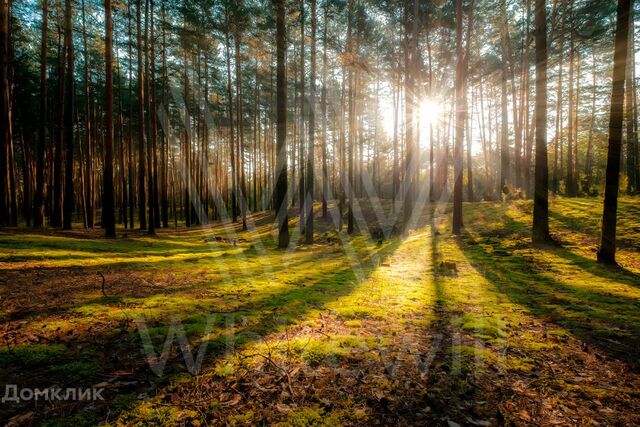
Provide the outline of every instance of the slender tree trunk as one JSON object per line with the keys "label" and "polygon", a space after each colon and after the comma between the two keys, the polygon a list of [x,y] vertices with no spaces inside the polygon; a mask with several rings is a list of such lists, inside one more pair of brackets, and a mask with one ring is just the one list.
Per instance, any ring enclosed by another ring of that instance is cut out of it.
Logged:
{"label": "slender tree trunk", "polygon": [[8,188],[9,158],[9,147],[12,136],[11,127],[11,106],[9,66],[10,44],[10,0],[1,0],[0,5],[0,87],[2,91],[0,102],[0,225],[10,225],[10,220],[11,210],[8,202],[9,200]]}
{"label": "slender tree trunk", "polygon": [[[150,140],[147,145],[149,178],[148,177],[149,197],[149,214],[148,235],[155,235],[155,230],[160,224],[158,200],[157,175],[157,126],[155,79],[155,43],[154,8],[154,0],[149,0],[149,17],[147,18],[149,22],[150,34],[149,41],[145,41],[145,50],[149,51],[148,81],[149,87],[148,95],[149,111],[149,128]],[[150,45],[147,50],[147,43]]]}
{"label": "slender tree trunk", "polygon": [[72,11],[71,0],[65,0],[65,45],[67,65],[65,90],[64,115],[65,164],[65,183],[63,213],[63,229],[68,230],[72,229],[72,216],[74,208],[73,163],[74,133],[74,71],[74,61],[72,31]]}
{"label": "slender tree trunk", "polygon": [[[627,161],[626,165],[627,183],[627,192],[631,194],[638,190],[636,187],[636,175],[637,163],[636,154],[637,136],[635,132],[635,125],[634,115],[635,107],[634,103],[635,83],[634,76],[635,60],[627,60],[626,94],[625,98],[626,104],[626,153]],[[635,58],[634,29],[634,14],[632,8],[629,19],[629,27],[628,58]]]}
{"label": "slender tree trunk", "polygon": [[328,18],[329,4],[328,2],[324,4],[323,43],[323,58],[322,81],[321,98],[322,120],[322,217],[327,219],[328,213],[328,204],[327,197],[329,190],[329,184],[327,164],[327,91],[326,84],[327,86],[328,60],[327,50],[328,36]]}
{"label": "slender tree trunk", "polygon": [[[85,121],[85,131],[86,161],[83,173],[84,177],[85,187],[83,197],[84,208],[86,216],[85,221],[85,227],[92,228],[94,224],[94,218],[92,201],[93,199],[93,192],[91,176],[92,172],[93,155],[92,143],[91,139],[92,127],[90,102],[91,96],[91,86],[89,70],[90,68],[90,60],[87,41],[87,37],[85,11],[85,2],[82,0],[82,7],[83,35],[83,45],[85,62],[84,71],[84,78],[85,82],[84,89],[85,101],[84,105]],[[81,146],[81,140],[78,145]]]}
{"label": "slender tree trunk", "polygon": [[[347,232],[350,234],[354,232],[354,216],[353,212],[354,196],[354,146],[356,142],[356,117],[356,101],[355,97],[356,89],[355,89],[357,78],[352,68],[354,64],[350,64],[348,68],[349,92],[348,96],[349,110],[349,131],[347,155],[348,157],[348,175],[346,185],[348,203]],[[348,0],[347,51],[351,58],[355,55],[353,47],[352,25],[353,15],[353,6],[354,0]]]}
{"label": "slender tree trunk", "polygon": [[[50,222],[52,227],[62,227],[62,153],[64,109],[65,80],[65,63],[66,51],[61,40],[62,34],[61,30],[62,26],[58,22],[58,40],[57,87],[55,136],[54,159],[52,185],[53,189],[51,218]],[[6,176],[6,171],[5,174],[0,174]],[[7,218],[9,217],[7,212]]]}
{"label": "slender tree trunk", "polygon": [[550,241],[548,218],[548,183],[547,128],[547,37],[546,10],[546,0],[535,0],[535,31],[536,83],[535,126],[536,144],[534,206],[532,234],[533,243],[542,243]]}
{"label": "slender tree trunk", "polygon": [[191,118],[189,112],[189,90],[188,67],[188,57],[186,49],[184,55],[183,73],[184,83],[184,136],[182,157],[184,190],[183,195],[183,213],[186,227],[190,227],[196,221],[191,215],[191,171],[190,167],[191,147],[191,132],[190,134]]}
{"label": "slender tree trunk", "polygon": [[400,105],[400,73],[398,69],[396,72],[397,78],[394,86],[393,99],[393,116],[394,114],[393,123],[393,168],[392,175],[393,184],[392,189],[393,209],[396,210],[396,201],[399,190],[400,192],[399,157],[399,147],[398,132],[399,120],[398,120]]}
{"label": "slender tree trunk", "polygon": [[463,11],[462,0],[456,0],[456,79],[455,84],[456,106],[455,133],[454,185],[453,216],[453,221],[452,234],[459,235],[463,226],[462,209],[463,185],[463,148],[466,113],[465,104],[465,59],[463,56],[463,47],[462,43],[463,31]]}
{"label": "slender tree trunk", "polygon": [[583,191],[590,193],[592,184],[593,154],[593,138],[595,125],[596,113],[597,85],[597,75],[596,60],[595,47],[592,53],[593,68],[592,66],[592,84],[593,88],[592,93],[591,117],[590,121],[587,146],[585,166],[585,185]]}
{"label": "slender tree trunk", "polygon": [[285,0],[274,0],[274,4],[276,13],[276,40],[277,62],[277,105],[276,109],[277,119],[277,157],[274,207],[278,225],[278,247],[283,249],[288,247],[289,243],[288,217],[287,176],[286,123],[287,101],[286,66],[285,60],[287,47],[286,44],[287,37],[285,23]]}
{"label": "slender tree trunk", "polygon": [[[168,192],[167,188],[168,184],[167,179],[168,149],[168,141],[169,127],[168,116],[166,116],[163,126],[162,136],[160,178],[161,196],[161,205],[162,227],[168,229]],[[165,0],[163,0],[161,8],[162,22],[162,83],[162,100],[165,110],[168,106],[167,97],[168,80],[166,51],[167,49],[166,40],[166,17]]]}
{"label": "slender tree trunk", "polygon": [[628,55],[629,19],[633,4],[632,0],[618,0],[613,67],[613,73],[608,146],[605,189],[600,248],[597,254],[597,261],[608,264],[615,264],[616,242],[617,202],[619,189],[619,181],[623,116],[624,91],[627,55]]}
{"label": "slender tree trunk", "polygon": [[112,57],[113,53],[112,40],[112,32],[113,28],[112,19],[112,7],[111,0],[104,0],[105,12],[105,73],[106,77],[105,90],[105,128],[106,132],[105,145],[105,158],[103,170],[103,194],[102,217],[102,226],[105,228],[105,237],[115,237],[114,193],[113,172],[113,76]]}
{"label": "slender tree trunk", "polygon": [[413,27],[411,33],[411,37],[409,37],[408,7],[408,0],[405,0],[405,26],[405,106],[405,151],[404,202],[404,223],[405,229],[410,226],[410,220],[413,213],[415,198],[415,178],[418,162],[416,136],[414,131],[416,122],[417,102],[418,98],[415,93],[415,87],[418,43],[416,26],[418,26],[417,0],[414,0],[414,12],[412,15],[412,21]]}
{"label": "slender tree trunk", "polygon": [[118,137],[118,157],[121,192],[120,198],[121,204],[122,220],[125,230],[128,226],[128,204],[127,177],[125,160],[124,121],[123,103],[122,76],[122,72],[120,66],[120,61],[116,51],[116,62],[118,78],[118,124],[119,128]]}
{"label": "slender tree trunk", "polygon": [[304,0],[300,0],[300,31],[301,35],[300,40],[300,104],[299,127],[298,159],[299,179],[298,183],[299,205],[299,226],[301,234],[304,234],[305,224],[305,166],[304,162],[305,136],[304,128],[305,122],[305,103],[307,102],[305,96],[305,74],[306,70],[305,59],[305,17]]}
{"label": "slender tree trunk", "polygon": [[241,32],[237,24],[234,32],[235,50],[236,82],[236,97],[237,105],[236,109],[237,119],[237,155],[238,164],[237,168],[239,184],[239,193],[238,197],[242,219],[242,230],[247,230],[247,199],[244,157],[244,128],[243,105],[241,59]]}
{"label": "slender tree trunk", "polygon": [[555,195],[560,191],[560,178],[562,166],[559,162],[559,157],[562,153],[563,115],[562,104],[563,106],[562,89],[564,54],[564,40],[565,24],[566,20],[563,13],[561,28],[559,38],[559,66],[556,101],[557,105],[556,114],[556,127],[554,149],[554,159],[552,185],[552,190]]}
{"label": "slender tree trunk", "polygon": [[508,126],[507,95],[508,54],[508,33],[506,11],[506,0],[501,0],[500,7],[500,11],[502,22],[501,38],[502,50],[501,94],[501,121],[500,144],[500,171],[498,196],[504,191],[506,185],[509,180],[509,166],[510,168],[509,153]]}
{"label": "slender tree trunk", "polygon": [[[471,53],[471,38],[473,30],[474,20],[474,12],[475,0],[471,0],[469,4],[467,15],[468,15],[468,19],[463,69],[463,110],[465,114],[465,123],[467,131],[467,193],[469,202],[473,202],[475,198],[474,193],[473,174],[472,151],[472,146],[471,121],[473,115],[468,113],[468,109],[467,100],[468,96],[467,73]],[[472,91],[472,106],[473,104],[473,89]]]}
{"label": "slender tree trunk", "polygon": [[132,231],[134,227],[134,192],[135,185],[134,174],[133,151],[132,141],[133,137],[132,133],[133,121],[133,95],[132,84],[133,78],[132,65],[133,61],[132,46],[132,0],[128,0],[127,9],[128,33],[128,40],[130,41],[128,44],[128,83],[129,117],[127,129],[127,143],[128,191],[129,223],[129,227]]}
{"label": "slender tree trunk", "polygon": [[36,176],[36,189],[34,197],[34,209],[33,214],[35,227],[42,227],[44,223],[44,180],[47,118],[48,116],[47,107],[47,41],[48,11],[48,0],[42,0],[42,19],[41,38],[40,61],[40,88],[39,111],[38,138]]}
{"label": "slender tree trunk", "polygon": [[315,137],[315,120],[316,98],[316,88],[315,84],[316,78],[316,39],[317,23],[316,0],[311,0],[311,34],[310,59],[309,106],[309,134],[307,160],[306,187],[305,206],[308,206],[306,214],[306,219],[305,236],[307,245],[313,243],[314,224],[313,211],[314,187]]}
{"label": "slender tree trunk", "polygon": [[238,213],[236,200],[237,186],[236,188],[237,178],[235,152],[234,118],[233,115],[233,99],[231,73],[230,37],[229,32],[229,28],[230,24],[229,20],[228,11],[225,11],[226,15],[225,43],[226,53],[227,83],[228,110],[229,124],[229,143],[230,151],[231,173],[231,200],[232,222],[236,222]]}
{"label": "slender tree trunk", "polygon": [[141,0],[137,0],[137,51],[138,79],[138,100],[139,104],[138,115],[138,214],[140,230],[144,230],[147,228],[146,217],[145,171],[145,86],[143,70],[143,61],[142,57],[143,51],[142,45],[141,14]]}
{"label": "slender tree trunk", "polygon": [[569,121],[568,126],[567,151],[566,180],[566,196],[573,197],[577,196],[577,186],[575,179],[574,166],[575,168],[573,147],[574,139],[574,135],[576,131],[575,126],[575,95],[574,84],[575,44],[574,40],[575,38],[573,29],[574,22],[573,12],[571,8],[569,12],[570,27],[569,68],[569,97],[568,101],[569,105],[568,118]]}

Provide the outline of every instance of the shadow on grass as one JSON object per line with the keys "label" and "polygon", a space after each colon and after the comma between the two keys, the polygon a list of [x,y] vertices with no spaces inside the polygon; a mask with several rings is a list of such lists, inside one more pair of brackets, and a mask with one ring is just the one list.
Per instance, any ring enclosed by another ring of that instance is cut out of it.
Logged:
{"label": "shadow on grass", "polygon": [[[213,365],[227,349],[227,344],[231,341],[239,349],[288,324],[300,321],[312,311],[321,309],[327,304],[351,293],[360,285],[358,278],[365,280],[375,271],[379,264],[388,258],[402,243],[401,239],[394,239],[374,249],[362,245],[355,249],[361,269],[360,275],[346,262],[339,268],[322,269],[307,268],[305,262],[318,263],[317,255],[310,251],[305,253],[286,268],[292,268],[301,274],[291,276],[284,289],[262,295],[257,300],[241,301],[239,305],[231,304],[227,307],[218,307],[219,303],[199,300],[195,295],[192,307],[176,306],[165,311],[162,316],[155,316],[147,322],[155,334],[152,339],[157,352],[162,348],[172,317],[182,318],[185,325],[185,331],[192,344],[198,345],[206,325],[206,315],[228,307],[226,314],[243,319],[230,330],[214,330],[203,368]],[[79,331],[65,344],[51,342],[43,345],[43,350],[54,345],[63,347],[61,360],[73,360],[87,354],[95,355],[94,361],[100,361],[100,374],[105,375],[115,371],[135,371],[145,379],[143,383],[162,384],[174,373],[186,372],[186,368],[178,355],[172,353],[164,380],[155,379],[142,361],[142,345],[137,331],[131,331],[131,326],[120,326],[121,330],[116,326],[106,331],[91,330]],[[46,359],[37,367],[22,363],[18,358],[10,357],[13,372],[0,375],[0,380],[10,383],[20,379],[22,384],[31,387],[49,386],[53,383],[74,386],[78,384],[66,383],[71,379],[49,372]],[[12,415],[25,408],[6,406],[0,412],[0,418]],[[101,301],[112,307],[120,305],[121,299],[113,297]],[[134,389],[134,393],[149,392],[141,381]],[[250,280],[250,276],[241,274],[236,280]],[[277,277],[267,278],[262,277],[257,280],[282,280]],[[334,260],[345,258],[344,254],[336,254]],[[263,269],[259,269],[261,275],[269,275]],[[223,296],[233,300],[235,295]],[[252,292],[261,292],[258,288]],[[167,292],[161,289],[160,294]]]}
{"label": "shadow on grass", "polygon": [[[568,330],[576,337],[599,349],[610,357],[628,362],[637,369],[640,365],[638,358],[640,347],[640,312],[638,302],[611,294],[607,295],[563,282],[542,273],[542,269],[537,266],[533,260],[513,253],[506,256],[495,256],[500,249],[500,242],[482,243],[467,231],[458,244],[463,253],[472,266],[481,274],[500,292],[507,296],[510,300],[527,308],[533,315],[549,318]],[[569,256],[568,249],[545,249],[561,255]]]}
{"label": "shadow on grass", "polygon": [[[596,261],[596,257],[594,252],[593,259],[572,251],[569,247],[557,246],[550,246],[544,249],[553,254],[565,259],[574,265],[593,275],[620,283],[640,288],[640,275],[621,266],[613,267],[601,264]],[[480,235],[490,240],[497,235],[511,235],[518,234],[520,238],[528,240],[531,233],[531,226],[520,221],[505,213],[502,217],[502,228],[488,232],[480,231]],[[557,212],[551,211],[550,216],[556,218],[567,228],[566,232],[577,233],[581,230],[584,231],[587,227],[582,220],[563,215]],[[635,250],[635,245],[630,244],[622,237],[618,236],[618,242],[620,247]],[[495,214],[496,218],[501,213],[496,210]],[[629,213],[624,212],[625,216]]]}

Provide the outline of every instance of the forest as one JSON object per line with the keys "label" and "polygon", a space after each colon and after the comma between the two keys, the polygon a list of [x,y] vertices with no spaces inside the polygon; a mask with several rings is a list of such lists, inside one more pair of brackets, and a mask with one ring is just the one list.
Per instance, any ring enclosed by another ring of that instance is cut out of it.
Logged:
{"label": "forest", "polygon": [[640,143],[638,139],[638,6],[623,0],[0,0],[0,421],[8,426],[251,425],[313,426],[428,425],[439,426],[640,425]]}

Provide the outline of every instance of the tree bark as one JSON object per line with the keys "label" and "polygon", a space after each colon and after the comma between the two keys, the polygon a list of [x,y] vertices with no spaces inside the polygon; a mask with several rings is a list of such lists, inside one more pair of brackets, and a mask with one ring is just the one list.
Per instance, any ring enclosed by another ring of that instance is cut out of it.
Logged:
{"label": "tree bark", "polygon": [[315,83],[316,77],[316,39],[317,23],[316,0],[311,0],[311,31],[310,62],[309,103],[309,129],[306,180],[306,187],[305,206],[308,206],[306,213],[305,239],[307,244],[313,244],[314,222],[313,212],[314,186],[315,138],[315,119],[316,97],[316,87]]}
{"label": "tree bark", "polygon": [[144,107],[145,103],[145,87],[143,69],[143,61],[142,57],[143,51],[142,45],[141,14],[141,0],[137,0],[137,37],[138,93],[138,100],[139,104],[138,113],[138,203],[138,214],[140,230],[144,230],[147,228],[146,217],[145,171],[145,111]]}
{"label": "tree bark", "polygon": [[42,19],[41,38],[40,61],[40,88],[39,111],[38,139],[37,154],[36,181],[36,189],[34,197],[33,214],[35,227],[42,227],[44,224],[44,182],[45,157],[46,144],[47,108],[47,50],[48,0],[42,0]]}
{"label": "tree bark", "polygon": [[548,205],[548,182],[549,178],[548,169],[547,142],[547,37],[546,10],[546,0],[535,0],[535,41],[536,75],[535,134],[535,179],[532,239],[533,243],[543,243],[551,240],[548,221],[549,214]]}
{"label": "tree bark", "polygon": [[74,133],[74,63],[72,29],[72,11],[71,0],[65,0],[65,46],[67,65],[65,90],[64,113],[65,166],[65,184],[63,210],[63,229],[68,230],[72,229],[72,216],[74,208],[73,163]]}
{"label": "tree bark", "polygon": [[274,207],[278,225],[278,247],[283,249],[288,247],[289,243],[288,217],[287,176],[286,128],[287,98],[286,75],[286,41],[287,37],[285,23],[285,0],[274,0],[276,13],[276,25],[277,87],[276,111],[277,119],[277,157]]}
{"label": "tree bark", "polygon": [[105,157],[103,171],[103,185],[102,226],[105,228],[105,237],[115,237],[114,193],[113,176],[113,78],[112,57],[113,53],[112,40],[112,32],[113,28],[112,19],[112,4],[111,0],[104,0],[105,14],[105,73],[106,77],[105,88],[105,128],[106,132],[105,145]]}
{"label": "tree bark", "polygon": [[[626,165],[627,183],[627,192],[631,194],[637,191],[636,184],[636,175],[637,163],[636,154],[637,136],[635,132],[634,119],[634,112],[635,108],[634,101],[635,85],[634,76],[635,60],[627,60],[626,93],[625,99],[626,103],[626,153],[627,161]],[[632,8],[629,18],[629,43],[628,41],[629,58],[634,58],[635,53],[634,42],[634,14]]]}
{"label": "tree bark", "polygon": [[452,232],[455,235],[459,235],[463,226],[462,209],[463,181],[463,149],[466,111],[465,92],[464,88],[465,82],[465,59],[463,56],[462,38],[463,34],[463,11],[462,0],[456,0],[456,74],[455,85],[456,107],[455,130],[454,188]]}
{"label": "tree bark", "polygon": [[501,119],[500,152],[500,172],[498,193],[499,197],[505,190],[505,186],[509,180],[509,169],[510,165],[509,154],[508,123],[507,98],[508,51],[508,26],[506,14],[506,0],[501,0],[500,7],[500,11],[502,23],[501,35],[502,53],[501,91]]}
{"label": "tree bark", "polygon": [[616,250],[616,224],[620,166],[623,114],[624,92],[627,55],[628,55],[629,19],[633,2],[632,0],[618,0],[617,17],[614,49],[612,91],[610,113],[609,133],[606,174],[604,204],[602,222],[600,247],[597,253],[597,258],[599,262],[607,264],[616,264],[615,256]]}

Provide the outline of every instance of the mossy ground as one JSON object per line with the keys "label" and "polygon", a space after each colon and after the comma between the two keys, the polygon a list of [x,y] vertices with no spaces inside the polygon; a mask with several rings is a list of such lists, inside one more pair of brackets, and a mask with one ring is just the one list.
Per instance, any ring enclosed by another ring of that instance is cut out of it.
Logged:
{"label": "mossy ground", "polygon": [[[556,198],[551,202],[551,229],[560,246],[537,248],[529,243],[531,203],[523,200],[504,204],[484,202],[465,205],[465,232],[457,237],[450,234],[448,205],[426,207],[413,232],[384,239],[334,233],[329,220],[318,220],[316,245],[294,245],[287,251],[276,250],[271,217],[266,214],[254,214],[249,232],[229,224],[162,230],[154,238],[121,229],[116,240],[103,240],[100,231],[42,232],[15,230],[0,233],[0,373],[0,383],[34,387],[103,385],[108,402],[101,404],[8,405],[0,409],[2,419],[32,411],[36,419],[83,425],[102,423],[126,425],[207,424],[253,425],[266,422],[296,425],[454,423],[484,425],[508,422],[519,424],[640,424],[640,206],[638,198],[621,198],[619,209],[619,268],[608,268],[595,263],[601,200]],[[207,343],[201,370],[195,376],[188,371],[179,348],[174,347],[161,378],[152,374],[142,348],[159,353],[175,319],[179,319],[195,359],[199,344]],[[139,330],[142,321],[151,343],[142,343]],[[215,235],[234,240],[204,242]],[[292,220],[293,242],[300,236]],[[367,218],[369,228],[376,228],[375,218]],[[100,274],[105,276],[105,297]]]}

